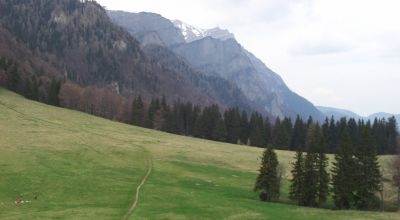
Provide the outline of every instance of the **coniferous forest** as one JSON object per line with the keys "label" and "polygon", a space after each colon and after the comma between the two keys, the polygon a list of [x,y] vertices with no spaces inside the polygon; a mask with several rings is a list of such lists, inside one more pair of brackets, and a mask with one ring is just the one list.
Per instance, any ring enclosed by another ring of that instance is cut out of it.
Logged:
{"label": "coniferous forest", "polygon": [[315,121],[310,117],[306,121],[299,117],[295,119],[287,118],[273,120],[256,112],[250,113],[242,111],[238,108],[230,108],[223,110],[216,105],[201,108],[190,103],[175,102],[172,106],[166,103],[165,98],[159,99],[153,99],[147,107],[141,98],[139,96],[133,100],[132,109],[132,124],[165,131],[171,133],[219,141],[236,144],[242,144],[252,146],[265,148],[269,145],[273,145],[275,149],[288,150],[306,149],[307,136],[310,126],[318,126],[319,131],[316,135],[315,139],[322,139],[324,147],[324,153],[336,153],[340,147],[342,137],[347,133],[350,138],[350,145],[353,150],[362,143],[363,131],[366,129],[370,130],[372,142],[375,147],[378,154],[392,154],[396,153],[397,140],[397,123],[394,117],[387,119],[376,119],[373,121],[368,121],[342,118],[338,120],[333,118],[327,119],[322,123]]}

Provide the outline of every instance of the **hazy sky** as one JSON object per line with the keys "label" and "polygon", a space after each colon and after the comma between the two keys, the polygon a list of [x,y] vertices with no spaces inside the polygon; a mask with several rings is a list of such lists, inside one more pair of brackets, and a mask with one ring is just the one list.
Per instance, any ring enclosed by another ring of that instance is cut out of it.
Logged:
{"label": "hazy sky", "polygon": [[145,11],[158,13],[169,19],[178,19],[200,28],[211,28],[217,26],[228,29],[235,34],[238,41],[247,49],[263,60],[265,64],[280,75],[292,90],[311,101],[316,105],[328,106],[349,109],[364,116],[379,111],[394,113],[400,113],[400,0],[394,0],[167,0],[97,0],[108,9],[136,12]]}

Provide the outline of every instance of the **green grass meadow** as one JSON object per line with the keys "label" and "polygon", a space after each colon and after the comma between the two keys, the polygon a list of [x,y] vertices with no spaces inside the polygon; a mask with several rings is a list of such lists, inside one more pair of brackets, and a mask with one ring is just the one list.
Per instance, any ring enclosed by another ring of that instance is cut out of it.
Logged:
{"label": "green grass meadow", "polygon": [[[4,89],[0,89],[0,219],[122,219],[134,200],[136,189],[147,172],[147,160],[151,158],[153,165],[152,173],[142,189],[138,206],[128,219],[251,219],[336,220],[346,219],[357,220],[365,219],[400,220],[400,212],[383,212],[335,211],[324,209],[314,209],[285,204],[260,202],[253,189],[262,150],[245,146],[233,145],[174,135],[136,127],[114,122],[71,110],[53,107],[27,100]],[[383,172],[387,181],[384,195],[388,208],[393,207],[396,195],[394,188],[389,184],[391,156],[380,157]],[[292,152],[278,151],[279,160],[286,170],[285,179],[290,178],[290,163],[294,156]],[[24,193],[23,199],[32,202],[16,205],[14,202],[18,195]],[[288,182],[284,181],[282,192],[282,200],[287,201]],[[38,196],[37,201],[33,197],[35,192]]]}

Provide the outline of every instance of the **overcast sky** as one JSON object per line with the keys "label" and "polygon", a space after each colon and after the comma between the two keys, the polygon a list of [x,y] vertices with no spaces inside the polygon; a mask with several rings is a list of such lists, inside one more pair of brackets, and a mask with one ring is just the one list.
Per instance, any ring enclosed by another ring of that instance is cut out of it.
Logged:
{"label": "overcast sky", "polygon": [[263,60],[266,65],[279,74],[293,91],[308,99],[316,105],[335,107],[348,109],[360,114],[365,115],[381,111],[393,113],[400,113],[400,0],[394,0],[167,0],[97,0],[108,9],[136,12],[144,11],[158,13],[169,19],[178,19],[200,28],[211,28],[217,26],[228,29],[235,34],[236,39],[247,49]]}

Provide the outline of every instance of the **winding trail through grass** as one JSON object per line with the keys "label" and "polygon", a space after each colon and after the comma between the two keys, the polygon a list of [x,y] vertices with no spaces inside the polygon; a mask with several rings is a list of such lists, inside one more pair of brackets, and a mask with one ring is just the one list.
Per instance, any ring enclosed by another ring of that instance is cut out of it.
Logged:
{"label": "winding trail through grass", "polygon": [[123,220],[125,220],[129,218],[130,217],[137,206],[139,199],[141,187],[145,184],[152,171],[152,160],[150,159],[147,160],[148,165],[148,169],[146,174],[139,185],[136,189],[136,192],[135,199],[132,204],[131,206],[125,215],[124,214]]}

